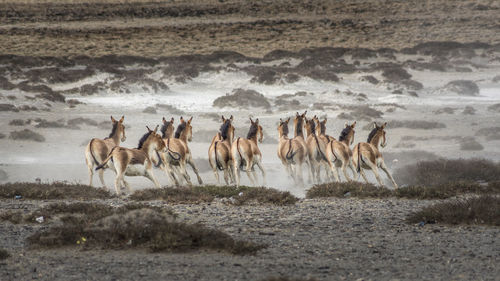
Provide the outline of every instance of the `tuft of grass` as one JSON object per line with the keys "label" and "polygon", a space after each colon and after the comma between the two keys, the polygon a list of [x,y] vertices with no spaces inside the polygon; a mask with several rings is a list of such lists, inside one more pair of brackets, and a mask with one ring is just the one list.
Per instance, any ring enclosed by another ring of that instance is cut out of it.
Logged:
{"label": "tuft of grass", "polygon": [[428,223],[439,223],[455,225],[462,224],[476,224],[500,226],[500,196],[483,195],[481,196],[462,199],[454,199],[450,201],[438,203],[424,208],[409,215],[406,219],[408,223],[417,223],[421,222]]}
{"label": "tuft of grass", "polygon": [[287,205],[294,204],[299,200],[288,192],[280,191],[272,188],[240,186],[241,187],[229,186],[203,185],[205,186],[181,187],[176,188],[170,187],[159,189],[145,189],[134,192],[130,197],[133,200],[141,201],[150,200],[163,200],[172,203],[177,203],[181,204],[190,203],[211,202],[215,198],[231,198],[230,202],[236,205],[241,205],[253,202],[264,204]]}
{"label": "tuft of grass", "polygon": [[484,159],[439,159],[430,161],[421,161],[415,164],[405,166],[396,170],[394,174],[396,182],[402,182],[411,185],[434,185],[445,184],[450,182],[467,181],[475,182],[476,181],[483,181],[487,182],[500,180],[500,164]]}
{"label": "tuft of grass", "polygon": [[158,189],[146,189],[135,191],[130,197],[130,199],[138,201],[159,200],[165,201],[169,203],[184,204],[199,203],[206,202],[210,202],[214,199],[212,195],[195,190],[191,187],[180,187],[176,188],[170,187]]}
{"label": "tuft of grass", "polygon": [[14,183],[0,184],[0,198],[13,198],[17,195],[20,195],[24,199],[46,200],[47,199],[103,199],[112,197],[111,193],[107,190],[95,188],[90,186],[78,184],[72,184],[64,182],[55,182],[47,184],[43,184],[23,182],[18,182]]}
{"label": "tuft of grass", "polygon": [[361,183],[352,181],[353,182],[342,182],[338,183],[336,182],[321,184],[316,185],[307,190],[306,194],[306,198],[336,197],[342,198],[352,196],[352,197],[367,198],[381,198],[390,197],[392,194],[391,190],[384,187],[379,187],[372,184]]}
{"label": "tuft of grass", "polygon": [[329,183],[312,186],[306,193],[306,198],[336,197],[341,198],[349,197],[368,198],[384,198],[391,197],[413,199],[444,199],[465,194],[500,194],[500,182],[491,182],[486,185],[481,185],[477,183],[465,182],[453,182],[430,186],[415,186],[401,187],[397,189],[388,189],[384,187],[374,186],[376,185],[356,182],[343,182],[341,183]]}
{"label": "tuft of grass", "polygon": [[10,257],[10,255],[8,251],[2,248],[0,248],[0,260],[2,260],[6,259]]}
{"label": "tuft of grass", "polygon": [[[48,209],[70,213],[61,218],[62,224],[53,224],[48,228],[40,230],[26,239],[32,247],[46,247],[79,246],[89,248],[114,249],[145,248],[155,252],[165,251],[182,252],[200,249],[207,249],[220,250],[235,254],[252,254],[266,246],[252,242],[235,240],[229,235],[223,232],[205,227],[198,224],[189,224],[175,221],[175,215],[171,210],[158,207],[153,207],[142,204],[133,204],[115,208],[102,204],[92,203],[80,210],[81,205],[67,205],[54,205]],[[48,211],[42,209],[37,212]],[[86,213],[90,209],[92,213]]]}
{"label": "tuft of grass", "polygon": [[33,131],[28,129],[23,129],[25,130],[17,131],[12,131],[9,138],[15,140],[26,140],[30,141],[43,142],[45,141],[45,137],[42,135]]}

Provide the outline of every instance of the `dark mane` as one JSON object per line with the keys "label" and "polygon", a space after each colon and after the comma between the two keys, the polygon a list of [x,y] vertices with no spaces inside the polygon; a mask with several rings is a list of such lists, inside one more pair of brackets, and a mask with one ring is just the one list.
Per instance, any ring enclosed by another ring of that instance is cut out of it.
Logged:
{"label": "dark mane", "polygon": [[247,139],[250,139],[254,137],[255,136],[256,136],[258,129],[258,125],[254,123],[253,123],[250,128],[247,135]]}
{"label": "dark mane", "polygon": [[297,135],[303,134],[303,118],[298,118],[298,120],[295,128],[296,132],[296,136]]}
{"label": "dark mane", "polygon": [[160,131],[161,131],[162,135],[162,138],[165,138],[166,136],[166,131],[169,125],[171,125],[171,121],[167,121],[169,122],[163,123],[163,124]]}
{"label": "dark mane", "polygon": [[315,134],[316,130],[316,125],[314,120],[312,119],[311,119],[306,122],[310,125],[312,135],[313,134]]}
{"label": "dark mane", "polygon": [[228,131],[231,125],[231,121],[228,119],[221,125],[220,130],[221,136],[223,140],[226,140],[228,137]]}
{"label": "dark mane", "polygon": [[114,122],[113,125],[112,130],[110,134],[107,138],[110,138],[115,134],[118,127],[118,123],[120,122]]}
{"label": "dark mane", "polygon": [[324,122],[320,122],[320,133],[322,134],[326,134],[326,123]]}
{"label": "dark mane", "polygon": [[284,136],[288,136],[289,130],[288,123],[284,122],[282,122],[282,128],[283,128],[282,132]]}
{"label": "dark mane", "polygon": [[145,133],[141,138],[139,141],[137,149],[141,149],[144,143],[149,136],[152,132],[153,131],[148,131],[150,132]]}
{"label": "dark mane", "polygon": [[367,142],[369,143],[376,134],[378,130],[378,127],[375,127],[370,133],[368,137]]}
{"label": "dark mane", "polygon": [[352,129],[352,127],[350,126],[348,126],[344,128],[341,133],[339,137],[339,141],[344,141]]}
{"label": "dark mane", "polygon": [[180,124],[179,124],[176,130],[175,135],[174,137],[176,138],[180,138],[180,136],[182,132],[186,127],[186,123],[185,122]]}

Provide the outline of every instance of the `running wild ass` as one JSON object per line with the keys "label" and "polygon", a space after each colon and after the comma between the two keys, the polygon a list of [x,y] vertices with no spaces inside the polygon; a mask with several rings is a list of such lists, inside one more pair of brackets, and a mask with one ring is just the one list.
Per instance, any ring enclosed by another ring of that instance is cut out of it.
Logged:
{"label": "running wild ass", "polygon": [[158,152],[164,152],[166,148],[161,136],[156,133],[158,125],[153,132],[147,127],[148,131],[140,140],[137,149],[131,149],[118,146],[115,146],[101,165],[97,166],[96,170],[100,170],[107,165],[108,161],[112,160],[112,164],[114,167],[116,172],[115,185],[116,194],[120,195],[120,188],[122,182],[130,195],[131,189],[129,183],[125,181],[124,176],[143,176],[151,180],[158,189],[160,185],[155,177],[153,173],[153,166],[152,157],[155,157]]}
{"label": "running wild ass", "polygon": [[297,184],[304,185],[302,174],[302,165],[306,160],[307,154],[306,149],[303,145],[299,140],[295,138],[291,139],[288,136],[289,130],[288,126],[290,119],[289,117],[285,122],[280,117],[280,122],[278,126],[279,141],[277,154],[279,158],[284,166],[288,174],[294,181]]}
{"label": "running wild ass", "polygon": [[[398,186],[389,172],[386,166],[378,147],[380,142],[381,148],[386,146],[386,135],[385,128],[388,123],[384,123],[382,126],[378,126],[375,122],[374,127],[369,135],[366,143],[364,142],[358,143],[354,148],[353,154],[353,158],[354,164],[357,168],[358,174],[360,172],[366,183],[368,181],[364,172],[364,169],[368,169],[372,170],[379,184],[383,187],[383,183],[380,177],[378,169],[380,167],[387,175],[393,184],[396,189]],[[380,141],[382,137],[382,144]]]}
{"label": "running wild ass", "polygon": [[[123,143],[126,139],[125,132],[125,128],[123,124],[124,118],[123,115],[119,121],[115,120],[111,115],[112,129],[110,135],[104,139],[92,138],[86,147],[85,154],[85,158],[88,169],[89,177],[89,185],[92,187],[93,183],[94,165],[99,166],[108,155],[114,146],[120,146],[120,139]],[[103,175],[104,173],[104,169],[100,169],[98,173],[99,173],[99,177],[102,184],[103,188],[106,188]]]}
{"label": "running wild ass", "polygon": [[232,123],[233,117],[232,115],[228,120],[222,116],[222,124],[218,133],[213,138],[210,146],[208,151],[209,163],[213,171],[218,184],[220,184],[218,170],[222,170],[224,174],[224,179],[226,184],[229,184],[229,182],[234,182],[234,176],[232,168],[232,159],[230,150],[234,139],[234,133],[235,129]]}
{"label": "running wild ass", "polygon": [[253,186],[257,184],[257,175],[254,169],[255,164],[259,167],[263,177],[263,186],[266,182],[266,175],[262,165],[262,155],[257,142],[263,142],[263,131],[262,126],[259,125],[259,118],[255,122],[250,118],[251,125],[246,138],[238,137],[231,147],[231,155],[233,162],[234,172],[237,186],[240,186],[240,169],[244,168]]}

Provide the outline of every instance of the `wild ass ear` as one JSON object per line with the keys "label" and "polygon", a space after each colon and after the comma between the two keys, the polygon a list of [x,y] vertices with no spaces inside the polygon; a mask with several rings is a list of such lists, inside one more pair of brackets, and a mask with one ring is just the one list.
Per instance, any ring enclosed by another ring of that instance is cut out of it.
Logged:
{"label": "wild ass ear", "polygon": [[193,118],[193,116],[188,120],[188,124],[190,124],[192,122]]}
{"label": "wild ass ear", "polygon": [[153,131],[147,126],[146,127],[148,131],[149,132]]}
{"label": "wild ass ear", "polygon": [[183,123],[185,122],[183,117],[181,115],[180,120],[180,122]]}
{"label": "wild ass ear", "polygon": [[323,123],[325,123],[326,125],[327,121],[327,118],[325,117],[323,121]]}
{"label": "wild ass ear", "polygon": [[287,125],[288,124],[291,118],[289,117],[286,121]]}
{"label": "wild ass ear", "polygon": [[114,124],[115,123],[117,122],[115,118],[112,116],[111,115],[111,120]]}
{"label": "wild ass ear", "polygon": [[375,121],[374,123],[373,126],[374,124],[373,128],[378,128],[377,124],[376,123]]}
{"label": "wild ass ear", "polygon": [[174,118],[172,116],[170,121],[173,125],[174,119]]}
{"label": "wild ass ear", "polygon": [[259,120],[258,117],[255,121],[255,124],[259,124]]}
{"label": "wild ass ear", "polygon": [[300,116],[299,112],[296,112],[296,117],[299,117]]}
{"label": "wild ass ear", "polygon": [[349,125],[346,121],[345,126],[346,129]]}
{"label": "wild ass ear", "polygon": [[155,135],[158,129],[159,125],[158,124],[154,130]]}
{"label": "wild ass ear", "polygon": [[353,129],[356,125],[356,121],[354,121],[354,122],[351,126]]}
{"label": "wild ass ear", "polygon": [[222,122],[225,122],[226,119],[225,118],[222,114],[221,116]]}
{"label": "wild ass ear", "polygon": [[302,117],[305,117],[307,112],[307,111],[306,109],[302,115]]}
{"label": "wild ass ear", "polygon": [[167,121],[164,116],[162,119],[162,121],[165,125],[167,122]]}
{"label": "wild ass ear", "polygon": [[249,119],[251,122],[251,124],[254,124],[254,122],[250,116]]}
{"label": "wild ass ear", "polygon": [[124,117],[123,115],[119,121],[121,124],[124,120]]}
{"label": "wild ass ear", "polygon": [[386,127],[387,123],[386,121],[380,128],[383,129]]}
{"label": "wild ass ear", "polygon": [[232,114],[229,119],[232,121],[234,120],[234,118]]}

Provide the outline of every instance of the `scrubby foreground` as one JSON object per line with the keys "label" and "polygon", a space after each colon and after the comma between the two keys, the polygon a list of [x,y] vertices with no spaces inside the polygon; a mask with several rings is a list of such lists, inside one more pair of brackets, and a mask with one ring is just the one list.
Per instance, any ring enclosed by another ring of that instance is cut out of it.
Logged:
{"label": "scrubby foreground", "polygon": [[[500,228],[479,226],[452,227],[438,224],[426,224],[422,226],[406,223],[405,218],[411,213],[436,202],[398,199],[330,199],[307,199],[290,206],[277,206],[268,204],[255,206],[233,206],[218,198],[211,203],[171,206],[179,222],[198,223],[223,231],[236,238],[269,246],[253,255],[243,256],[210,250],[182,253],[152,253],[147,250],[102,250],[75,246],[54,250],[28,250],[24,239],[43,228],[40,224],[16,225],[6,222],[0,223],[0,248],[6,249],[12,256],[0,262],[0,280],[26,280],[34,277],[47,280],[89,279],[100,280],[164,279],[173,280],[258,280],[274,276],[286,276],[296,278],[312,278],[327,280],[344,278],[354,279],[443,279],[494,280],[500,273],[499,265]],[[0,202],[2,209],[36,210],[42,202],[36,201],[4,200]],[[122,199],[113,198],[103,202],[114,206],[124,204]],[[164,206],[162,201],[150,201],[154,206]]]}

